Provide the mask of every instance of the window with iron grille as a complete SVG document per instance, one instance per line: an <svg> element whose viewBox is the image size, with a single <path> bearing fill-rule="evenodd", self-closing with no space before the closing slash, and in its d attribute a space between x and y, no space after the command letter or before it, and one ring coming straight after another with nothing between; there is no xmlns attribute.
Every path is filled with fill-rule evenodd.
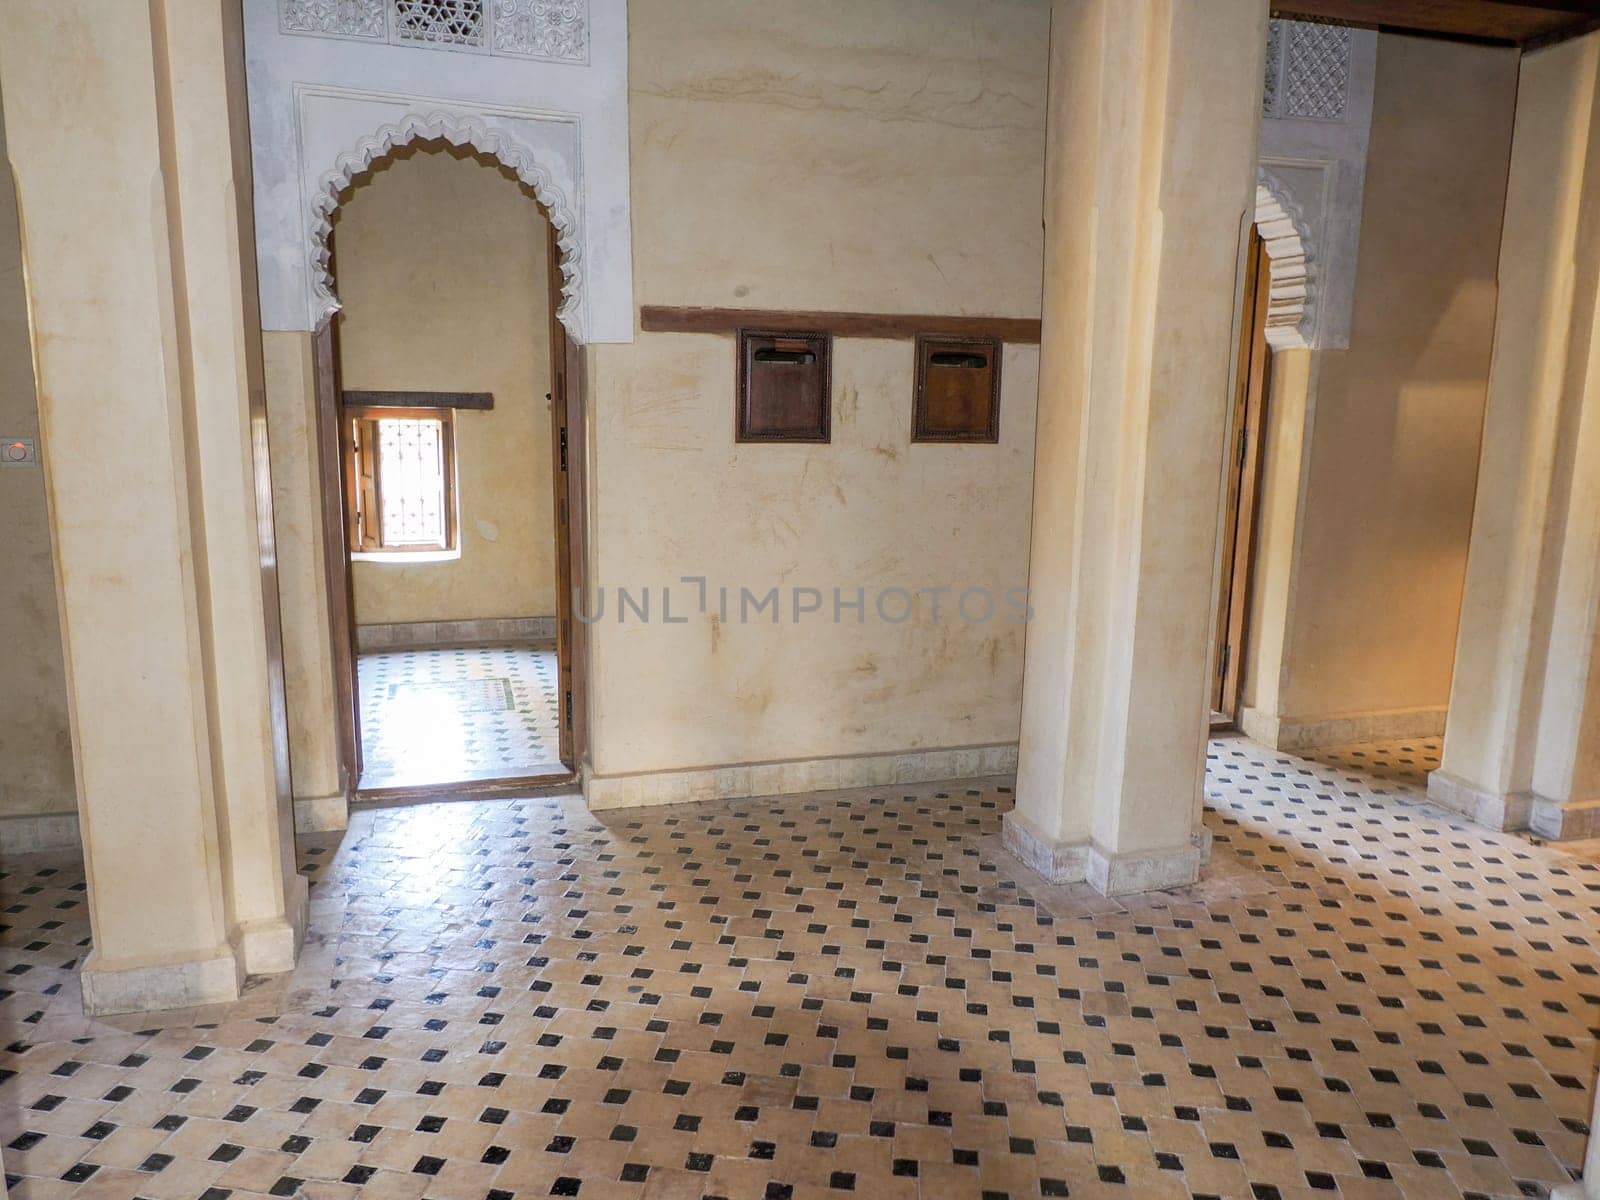
<svg viewBox="0 0 1600 1200"><path fill-rule="evenodd" d="M349 541L352 552L435 552L456 550L455 455L452 409L351 408L347 409L345 430L348 482Z"/></svg>

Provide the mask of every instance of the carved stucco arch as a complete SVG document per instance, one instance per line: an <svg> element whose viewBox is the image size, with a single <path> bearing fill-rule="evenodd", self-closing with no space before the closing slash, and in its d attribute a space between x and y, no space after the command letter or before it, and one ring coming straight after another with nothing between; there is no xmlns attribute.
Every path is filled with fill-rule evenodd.
<svg viewBox="0 0 1600 1200"><path fill-rule="evenodd" d="M394 150L419 141L442 140L459 147L467 146L502 163L533 191L554 226L562 276L562 299L556 315L575 338L582 339L581 317L582 307L581 239L578 221L564 192L526 146L504 131L493 129L480 119L438 110L425 115L413 114L384 125L358 142L354 149L338 156L333 169L322 176L311 199L310 244L311 282L318 324L340 309L330 268L329 238L332 232L332 218L345 191L378 161Z"/></svg>
<svg viewBox="0 0 1600 1200"><path fill-rule="evenodd" d="M1307 225L1287 188L1264 170L1259 171L1255 203L1255 223L1269 259L1269 292L1265 336L1272 349L1313 348L1316 329L1313 258Z"/></svg>

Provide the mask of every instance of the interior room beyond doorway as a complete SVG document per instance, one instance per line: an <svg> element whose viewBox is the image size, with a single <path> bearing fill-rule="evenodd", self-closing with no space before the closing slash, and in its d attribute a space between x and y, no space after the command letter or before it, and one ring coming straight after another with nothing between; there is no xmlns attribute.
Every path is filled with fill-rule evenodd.
<svg viewBox="0 0 1600 1200"><path fill-rule="evenodd" d="M560 740L564 689L556 646L559 585L552 420L552 247L548 220L529 190L494 159L442 143L414 143L387 156L349 190L335 217L333 270L342 308L336 320L340 454L363 794L569 776Z"/></svg>

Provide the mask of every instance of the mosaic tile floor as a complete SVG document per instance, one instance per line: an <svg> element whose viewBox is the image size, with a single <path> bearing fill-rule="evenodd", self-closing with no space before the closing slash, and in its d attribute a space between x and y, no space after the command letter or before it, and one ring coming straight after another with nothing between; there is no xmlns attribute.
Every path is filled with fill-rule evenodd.
<svg viewBox="0 0 1600 1200"><path fill-rule="evenodd" d="M358 664L364 766L361 783L363 789L412 787L566 772L558 757L558 671L554 649L529 646L496 645L458 648L385 650L361 653Z"/></svg>
<svg viewBox="0 0 1600 1200"><path fill-rule="evenodd" d="M72 967L88 945L81 867L45 854L6 863L1 1012L11 1043L0 1057L0 1148L17 1197L465 1197L921 1197L1309 1198L1541 1196L1578 1162L1587 1129L1600 1011L1600 864L1463 825L1416 801L1419 786L1365 758L1314 763L1229 738L1212 742L1208 790L1214 857L1197 887L1121 901L1029 881L998 845L1007 781L984 780L589 815L573 798L433 804L358 812L344 841L301 845L312 874L312 930L300 967L225 1009L88 1022L79 1015Z"/></svg>

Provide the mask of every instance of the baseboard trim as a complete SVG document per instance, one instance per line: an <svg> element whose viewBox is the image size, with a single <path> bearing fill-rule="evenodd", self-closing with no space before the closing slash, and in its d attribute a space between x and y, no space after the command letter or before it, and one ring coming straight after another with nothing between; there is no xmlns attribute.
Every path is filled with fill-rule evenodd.
<svg viewBox="0 0 1600 1200"><path fill-rule="evenodd" d="M9 855L54 850L81 849L81 836L75 812L8 816L0 819L0 854Z"/></svg>
<svg viewBox="0 0 1600 1200"><path fill-rule="evenodd" d="M293 802L295 829L297 833L315 833L339 831L348 828L349 812L349 803L344 793L340 792L325 796L309 797L296 797Z"/></svg>
<svg viewBox="0 0 1600 1200"><path fill-rule="evenodd" d="M1317 716L1279 716L1249 707L1242 708L1239 715L1239 727L1250 739L1280 750L1291 751L1387 740L1441 736L1445 730L1446 708L1439 706Z"/></svg>
<svg viewBox="0 0 1600 1200"><path fill-rule="evenodd" d="M243 968L231 946L211 958L133 968L105 968L98 962L98 951L91 950L79 975L84 1015L98 1016L177 1009L232 1002L239 998L244 976Z"/></svg>
<svg viewBox="0 0 1600 1200"><path fill-rule="evenodd" d="M553 640L556 635L556 618L552 616L537 617L489 618L448 621L436 621L358 625L356 629L357 647L360 651L398 648L407 648L501 642L520 642Z"/></svg>
<svg viewBox="0 0 1600 1200"><path fill-rule="evenodd" d="M909 751L896 753L741 764L671 771L600 776L585 767L584 793L591 811L889 785L1008 774L1017 768L1017 743L1004 743L966 747Z"/></svg>
<svg viewBox="0 0 1600 1200"><path fill-rule="evenodd" d="M1428 775L1427 796L1431 803L1464 816L1476 824L1496 831L1514 831L1528 828L1533 805L1532 799L1527 793L1499 793L1483 789L1437 768Z"/></svg>

